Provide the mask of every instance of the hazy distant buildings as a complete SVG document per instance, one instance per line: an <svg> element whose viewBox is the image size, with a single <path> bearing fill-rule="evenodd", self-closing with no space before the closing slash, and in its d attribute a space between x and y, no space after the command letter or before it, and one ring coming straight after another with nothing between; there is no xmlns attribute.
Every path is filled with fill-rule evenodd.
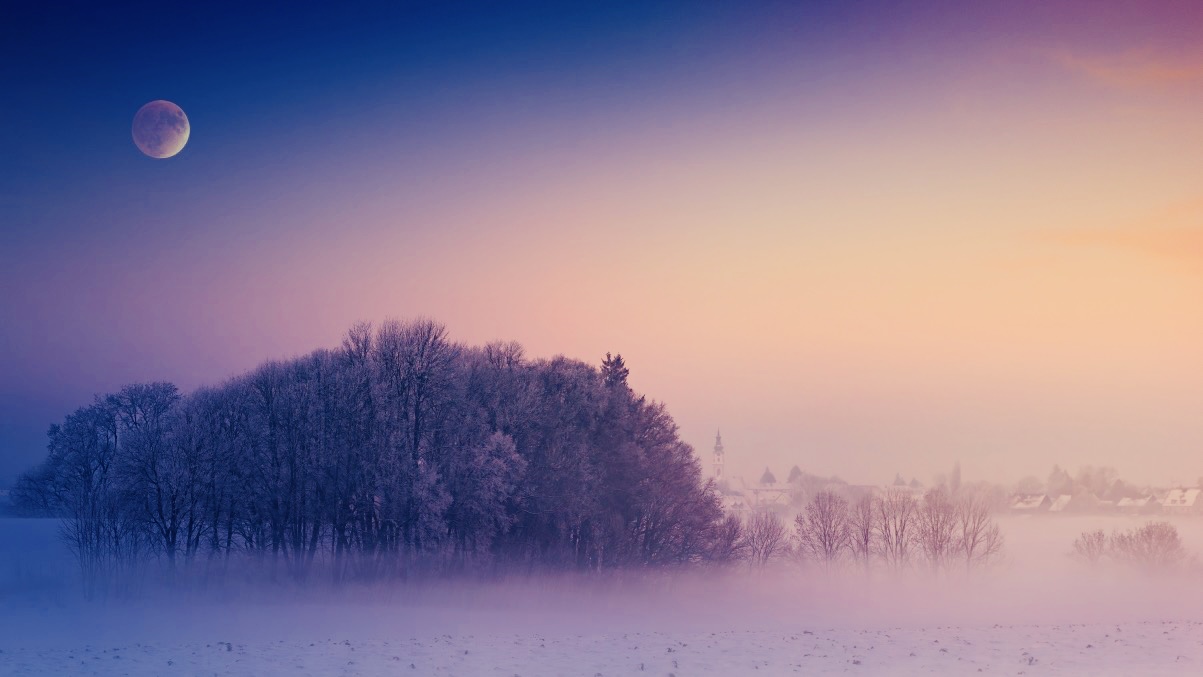
<svg viewBox="0 0 1203 677"><path fill-rule="evenodd" d="M1119 499L1116 504L1117 510L1125 513L1138 514L1154 512L1161 507L1151 495L1140 497L1124 497Z"/></svg>
<svg viewBox="0 0 1203 677"><path fill-rule="evenodd" d="M1018 494L1012 497L1010 506L1012 511L1019 513L1024 513L1028 514L1046 512L1052 503L1051 499L1045 494Z"/></svg>
<svg viewBox="0 0 1203 677"><path fill-rule="evenodd" d="M1203 488L1178 488L1162 492L1155 491L1137 496L1124 496L1114 500L1104 500L1088 492L1050 496L1043 494L1014 494L1010 501L1010 511L1017 514L1047 513L1051 514L1072 513L1086 513L1093 514L1115 512L1133 515L1149 515L1159 513L1174 515L1203 515Z"/></svg>
<svg viewBox="0 0 1203 677"><path fill-rule="evenodd" d="M1168 513L1187 514L1198 514L1203 512L1203 501L1200 501L1200 495L1203 494L1203 489L1197 488L1180 488L1170 490L1162 502L1163 510Z"/></svg>
<svg viewBox="0 0 1203 677"><path fill-rule="evenodd" d="M721 497L724 510L741 515L753 512L769 511L780 512L788 510L791 497L789 487L777 484L775 476L766 468L760 482L750 486L742 477L729 475L725 469L725 450L721 436L721 431L717 431L713 453L713 478Z"/></svg>
<svg viewBox="0 0 1203 677"><path fill-rule="evenodd" d="M1065 512L1069 510L1074 498L1072 494L1060 494L1057 498L1052 500L1048 507L1048 511L1054 513Z"/></svg>
<svg viewBox="0 0 1203 677"><path fill-rule="evenodd" d="M1047 488L1033 477L1031 482L1039 486L1008 496L1005 487L983 483L970 489L988 497L993 510L1007 511L1015 515L1106 514L1151 515L1158 514L1203 516L1203 487L1167 489L1151 487L1138 488L1112 477L1105 482L1086 483L1063 473L1065 482L1049 481ZM726 468L726 451L720 431L716 431L712 457L712 476L726 512L744 516L760 512L773 512L786 517L795 514L820 491L834 492L852 503L866 496L880 499L888 495L906 495L916 501L924 501L925 489L916 479L907 484L898 474L892 485L850 484L837 477L829 478L808 474L796 465L791 468L787 481L780 483L770 468L766 466L756 482L750 482ZM958 492L940 482L944 491ZM1037 493L1041 489L1049 493Z"/></svg>

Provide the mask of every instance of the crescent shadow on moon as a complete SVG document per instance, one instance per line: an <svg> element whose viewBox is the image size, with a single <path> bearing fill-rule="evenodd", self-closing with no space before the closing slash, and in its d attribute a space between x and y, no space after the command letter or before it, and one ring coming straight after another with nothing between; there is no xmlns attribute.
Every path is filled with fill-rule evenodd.
<svg viewBox="0 0 1203 677"><path fill-rule="evenodd" d="M132 127L132 136L135 144L141 152L152 158L163 159L176 155L184 148L190 136L190 123L184 112L178 105L166 100L154 100L142 106L135 115Z"/></svg>

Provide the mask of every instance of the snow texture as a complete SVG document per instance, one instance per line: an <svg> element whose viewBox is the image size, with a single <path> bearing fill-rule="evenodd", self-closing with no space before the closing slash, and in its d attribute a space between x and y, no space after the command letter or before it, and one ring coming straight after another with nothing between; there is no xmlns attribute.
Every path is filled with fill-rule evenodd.
<svg viewBox="0 0 1203 677"><path fill-rule="evenodd" d="M545 633L431 635L364 640L341 637L242 643L230 638L200 642L108 643L49 648L5 647L0 659L4 674L57 675L265 675L269 674L324 675L730 675L844 674L885 675L974 674L1001 675L1185 675L1203 672L1203 622L1155 622L1145 623L1072 625L801 630L797 632L732 630L710 633L646 632L588 635L557 635Z"/></svg>
<svg viewBox="0 0 1203 677"><path fill-rule="evenodd" d="M988 576L923 581L826 576L791 565L775 571L616 577L532 576L497 580L338 587L224 584L219 588L146 587L130 599L82 601L74 591L69 556L57 545L50 520L0 520L0 675L576 675L972 675L1203 675L1203 595L1196 570L1179 579L1125 578L1086 572L1066 556L1073 535L1089 528L1128 528L1137 521L1060 518L1050 521L1015 519L1004 521L1010 563ZM1189 550L1200 551L1203 522L1178 521Z"/></svg>

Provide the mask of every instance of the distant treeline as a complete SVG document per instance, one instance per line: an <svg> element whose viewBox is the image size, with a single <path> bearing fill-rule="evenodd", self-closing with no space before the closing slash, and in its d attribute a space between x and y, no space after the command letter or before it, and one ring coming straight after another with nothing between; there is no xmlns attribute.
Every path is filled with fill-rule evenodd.
<svg viewBox="0 0 1203 677"><path fill-rule="evenodd" d="M753 565L764 566L777 559L790 559L820 567L827 572L852 564L868 573L874 566L898 573L917 568L938 575L957 569L968 571L992 565L1002 557L1003 535L994 518L987 494L967 489L952 493L946 487L935 487L918 497L913 492L897 488L887 490L883 495L863 494L851 502L832 490L819 491L793 519L793 534L780 515L771 511L755 512L741 527L732 558L748 560Z"/></svg>
<svg viewBox="0 0 1203 677"><path fill-rule="evenodd" d="M450 341L442 324L422 320L352 327L340 347L285 361L273 361L220 385L185 394L169 383L132 384L72 413L49 431L49 458L18 481L13 498L25 511L40 511L64 517L64 535L89 577L153 558L170 566L250 554L301 576L318 561L337 578L402 574L414 566L465 567L499 562L576 569L677 564L730 556L733 524L724 525L720 501L665 408L631 391L622 357L606 357L600 368L573 359L528 360L515 342L469 347Z"/></svg>

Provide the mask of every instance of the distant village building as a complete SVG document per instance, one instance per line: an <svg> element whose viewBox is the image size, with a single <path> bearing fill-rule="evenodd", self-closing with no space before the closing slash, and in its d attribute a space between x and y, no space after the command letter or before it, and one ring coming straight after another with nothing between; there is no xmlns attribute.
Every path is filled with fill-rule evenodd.
<svg viewBox="0 0 1203 677"><path fill-rule="evenodd" d="M1162 502L1163 510L1168 513L1187 514L1198 514L1203 512L1203 501L1200 501L1200 495L1203 494L1203 489L1197 488L1180 488L1170 490Z"/></svg>
<svg viewBox="0 0 1203 677"><path fill-rule="evenodd" d="M744 497L741 495L726 493L721 495L721 504L724 511L729 514L734 514L742 518L752 511Z"/></svg>
<svg viewBox="0 0 1203 677"><path fill-rule="evenodd" d="M1119 511L1127 513L1140 514L1155 511L1159 506L1153 496L1145 496L1136 498L1128 497L1121 498L1116 502L1116 507Z"/></svg>
<svg viewBox="0 0 1203 677"><path fill-rule="evenodd" d="M1074 497L1070 494L1061 494L1056 499L1052 500L1048 507L1048 511L1052 513L1058 513L1065 512L1069 509Z"/></svg>
<svg viewBox="0 0 1203 677"><path fill-rule="evenodd" d="M781 511L787 509L790 504L790 489L778 487L774 484L763 484L748 488L747 493L752 497L752 507L759 511Z"/></svg>
<svg viewBox="0 0 1203 677"><path fill-rule="evenodd" d="M1076 494L1060 494L1054 497L1050 496L1050 501L1047 512L1055 514L1072 512L1079 513L1089 513L1108 512L1115 508L1114 501L1101 500L1089 492L1080 492Z"/></svg>
<svg viewBox="0 0 1203 677"><path fill-rule="evenodd" d="M726 512L742 516L755 512L768 511L780 512L788 509L790 504L790 489L786 486L778 485L772 472L767 467L758 484L750 485L741 477L729 475L725 469L725 451L720 430L716 434L713 457L713 474L723 507Z"/></svg>
<svg viewBox="0 0 1203 677"><path fill-rule="evenodd" d="M926 493L925 489L921 486L913 486L909 484L899 485L896 484L879 488L875 495L884 496L893 495L904 496L908 496L914 500L919 501L923 500Z"/></svg>
<svg viewBox="0 0 1203 677"><path fill-rule="evenodd" d="M724 449L721 436L721 429L716 432L716 440L713 455L714 477L716 482L721 482L725 479L723 473L725 460L724 453Z"/></svg>
<svg viewBox="0 0 1203 677"><path fill-rule="evenodd" d="M1010 506L1012 511L1025 514L1046 512L1052 503L1051 499L1045 494L1018 494L1012 497Z"/></svg>

